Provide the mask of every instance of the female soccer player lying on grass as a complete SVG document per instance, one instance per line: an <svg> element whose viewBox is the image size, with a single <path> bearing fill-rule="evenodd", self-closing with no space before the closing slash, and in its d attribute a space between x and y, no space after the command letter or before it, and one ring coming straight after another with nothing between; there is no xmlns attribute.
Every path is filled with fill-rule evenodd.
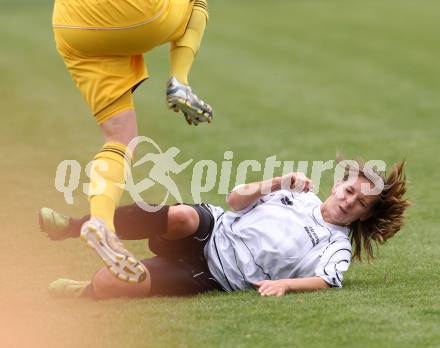
<svg viewBox="0 0 440 348"><path fill-rule="evenodd" d="M144 63L143 54L162 44L170 43L170 75L166 90L166 100L170 108L183 113L187 122L196 125L201 122L210 122L213 116L212 108L195 95L188 84L188 75L200 46L208 17L207 0L55 0L53 15L53 27L57 48L65 63L76 85L89 106L102 132L105 144L95 157L103 166L94 165L91 172L90 219L84 222L81 233L86 241L93 242L93 235L99 228L109 241L104 248L98 244L92 247L118 278L130 281L140 281L146 277L146 272L141 263L114 262L117 257L128 257L135 260L133 255L122 246L115 233L114 222L115 207L119 204L123 190L124 178L124 164L130 162L132 155L127 146L137 135L137 124L132 93L149 76ZM99 180L105 180L105 192L94 193L93 189L99 186Z"/></svg>
<svg viewBox="0 0 440 348"><path fill-rule="evenodd" d="M343 274L349 267L352 257L360 259L362 247L369 258L373 255L373 242L381 244L394 235L402 227L404 210L410 204L404 197L406 186L403 162L394 165L388 177L384 179L385 187L379 195L365 195L365 188L375 186L361 170L356 180L350 180L347 174L342 181L335 184L329 197L323 203L310 189L312 182L301 173L293 173L267 181L244 185L233 190L226 199L231 211L225 212L222 208L207 204L166 206L154 213L144 211L135 204L118 208L114 217L120 239L149 239L149 247L157 256L142 261L147 271L147 278L140 283L132 284L118 280L105 268L100 269L90 281L57 280L48 287L54 295L72 297L92 297L98 299L121 297L144 297L158 295L190 295L216 289L228 291L252 289L256 287L262 296L280 296L292 291L308 291L342 286ZM67 218L47 208L43 208L40 213L41 228L52 240L79 236L82 223L87 220L88 216L79 219ZM270 185L271 193L262 195L262 188ZM291 190L281 190L282 183L287 183Z"/></svg>

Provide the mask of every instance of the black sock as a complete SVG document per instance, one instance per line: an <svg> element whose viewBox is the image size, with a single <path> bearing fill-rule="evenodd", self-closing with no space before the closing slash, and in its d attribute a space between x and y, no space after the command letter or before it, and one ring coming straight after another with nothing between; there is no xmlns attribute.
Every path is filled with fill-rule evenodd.
<svg viewBox="0 0 440 348"><path fill-rule="evenodd" d="M133 240L148 239L153 235L166 233L167 229L169 206L162 206L157 212L149 212L144 210L134 203L134 204L118 207L115 212L115 217L114 222L117 235L124 240Z"/></svg>
<svg viewBox="0 0 440 348"><path fill-rule="evenodd" d="M145 211L136 204L132 204L118 207L115 212L114 222L117 235L124 240L134 240L149 239L151 235L159 234L163 234L167 232L168 212L169 206L162 206L157 212L149 212ZM69 237L79 237L81 228L84 223L90 219L90 214L78 219L70 218L68 231Z"/></svg>

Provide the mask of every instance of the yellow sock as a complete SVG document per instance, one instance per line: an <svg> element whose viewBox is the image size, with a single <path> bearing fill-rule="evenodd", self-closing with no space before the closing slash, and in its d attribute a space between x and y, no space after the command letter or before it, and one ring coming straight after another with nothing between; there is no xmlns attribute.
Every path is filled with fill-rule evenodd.
<svg viewBox="0 0 440 348"><path fill-rule="evenodd" d="M208 9L206 0L197 0L194 5L194 7L185 32L182 37L171 44L170 59L171 64L170 75L176 77L181 83L188 84L188 75L194 60L194 58L198 51L204 34L208 18Z"/></svg>
<svg viewBox="0 0 440 348"><path fill-rule="evenodd" d="M171 70L170 75L175 77L182 83L188 85L188 78L189 72L193 63L195 55L192 49L184 46L179 47L175 47L170 50L171 63Z"/></svg>
<svg viewBox="0 0 440 348"><path fill-rule="evenodd" d="M114 214L116 207L114 200L104 195L96 195L91 197L90 202L90 206L91 216L98 217L105 222L107 227L113 231L115 231L114 222Z"/></svg>
<svg viewBox="0 0 440 348"><path fill-rule="evenodd" d="M95 157L95 161L92 167L90 183L90 206L91 216L97 217L103 220L110 229L114 231L114 214L116 207L119 203L123 192L125 156L127 150L126 146L120 143L112 142L107 142Z"/></svg>

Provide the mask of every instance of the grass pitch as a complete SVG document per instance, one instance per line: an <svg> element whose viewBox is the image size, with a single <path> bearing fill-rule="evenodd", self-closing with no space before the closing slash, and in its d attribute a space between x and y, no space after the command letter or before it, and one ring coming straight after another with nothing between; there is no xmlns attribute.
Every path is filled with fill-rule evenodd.
<svg viewBox="0 0 440 348"><path fill-rule="evenodd" d="M0 316L0 346L5 347L324 347L440 347L439 244L439 130L439 74L438 15L440 7L437 1L375 0L366 2L342 0L328 1L210 1L211 21L191 78L194 88L215 107L216 116L213 124L191 128L164 107L164 83L167 78L166 47L156 50L145 57L152 77L136 93L140 134L152 137L164 149L175 145L182 150L179 159L212 159L220 163L226 150L234 151L234 163L247 159L263 160L274 153L281 160L330 160L339 149L348 156L359 154L368 159L383 159L389 163L404 157L408 162L409 196L415 204L409 211L407 226L382 249L377 260L370 265L354 263L347 275L344 289L306 294L292 294L283 298L261 298L254 292L227 294L215 293L189 298L156 298L140 300L84 301L57 301L49 298L46 289L49 282L60 277L87 279L102 264L80 241L48 242L38 231L36 213L41 206L47 205L77 216L87 211L87 200L79 191L74 194L75 206L68 206L54 187L55 170L60 160L75 159L85 166L101 144L99 132L55 51L50 25L51 1L3 0L0 5L0 25L2 44L0 59L0 91L2 110L0 138L2 148L0 218L1 229ZM176 178L184 196L189 199L191 173L186 171ZM207 201L223 205L224 197L213 190L202 197ZM145 244L137 242L127 245L140 256L146 255ZM330 178L326 177L322 187L321 198L329 191ZM161 192L152 190L151 201L160 199ZM260 179L258 172L249 178Z"/></svg>

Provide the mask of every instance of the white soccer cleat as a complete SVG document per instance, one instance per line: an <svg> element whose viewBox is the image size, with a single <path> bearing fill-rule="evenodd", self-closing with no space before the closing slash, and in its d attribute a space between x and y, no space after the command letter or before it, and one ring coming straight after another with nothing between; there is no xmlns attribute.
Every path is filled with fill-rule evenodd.
<svg viewBox="0 0 440 348"><path fill-rule="evenodd" d="M89 221L85 222L81 229L81 237L98 255L103 261L109 270L113 275L121 280L135 283L139 283L146 279L146 271L144 267L129 251L125 249L122 243L114 232L108 229L104 222L96 217L92 217Z"/></svg>
<svg viewBox="0 0 440 348"><path fill-rule="evenodd" d="M180 111L183 113L188 124L197 125L202 122L206 122L210 123L213 117L212 107L199 98L192 90L190 87L179 82L175 77L171 77L167 82L166 99L168 107L176 112Z"/></svg>

